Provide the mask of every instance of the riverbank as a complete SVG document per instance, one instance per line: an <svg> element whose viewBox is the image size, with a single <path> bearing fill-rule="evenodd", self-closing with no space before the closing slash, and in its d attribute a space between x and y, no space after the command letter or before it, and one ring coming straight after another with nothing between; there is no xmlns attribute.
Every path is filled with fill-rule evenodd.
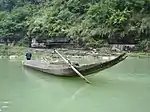
<svg viewBox="0 0 150 112"><path fill-rule="evenodd" d="M146 52L135 52L137 53L133 52L131 52L126 54L130 57L134 57L145 58L149 58L150 57L150 53Z"/></svg>
<svg viewBox="0 0 150 112"><path fill-rule="evenodd" d="M58 56L54 51L53 49L41 49L31 48L16 46L9 46L1 45L0 48L0 58L5 58L3 57L8 58L6 57L11 58L18 58L23 59L25 54L27 50L30 50L31 51L33 55L33 59L40 59L42 58L47 59L54 58L58 58ZM101 56L112 56L117 55L123 52L115 52L110 49L112 48L99 48L90 50L80 49L66 49L58 48L57 50L61 52L61 53L69 58L70 57L75 57L79 58L85 56L89 57L87 56L97 57L97 58ZM150 53L142 52L131 52L126 54L130 57L140 57L145 58L150 57Z"/></svg>

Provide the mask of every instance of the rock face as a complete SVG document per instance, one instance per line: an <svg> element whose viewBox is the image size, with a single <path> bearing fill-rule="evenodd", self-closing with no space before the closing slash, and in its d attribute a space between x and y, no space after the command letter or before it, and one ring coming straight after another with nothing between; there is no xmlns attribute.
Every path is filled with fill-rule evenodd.
<svg viewBox="0 0 150 112"><path fill-rule="evenodd" d="M75 50L77 49L72 50L74 49L56 49L59 51L64 55L79 56L84 56L91 55L92 56L96 55L100 55L103 56L101 55L105 56L108 55L106 56L117 53L115 52L114 52L110 49L112 48L100 48L98 49L85 50L83 49L77 50L79 49ZM50 55L55 55L56 54L53 49L29 49L33 52L36 53L40 53Z"/></svg>
<svg viewBox="0 0 150 112"><path fill-rule="evenodd" d="M119 52L122 51L130 51L134 50L135 46L135 44L114 44L113 46L112 44L112 49L110 50Z"/></svg>
<svg viewBox="0 0 150 112"><path fill-rule="evenodd" d="M19 57L16 55L12 55L10 56L9 57L10 61L11 59L15 59Z"/></svg>
<svg viewBox="0 0 150 112"><path fill-rule="evenodd" d="M54 51L54 49L44 49L28 48L22 48L18 47L16 48L11 48L7 50L5 50L5 54L1 54L1 57L0 58L7 58L11 60L25 60L25 56L26 50L29 50L32 54L32 59L36 59L46 61L54 61L59 60L60 62L60 58ZM84 60L82 59L88 60L92 58L93 60L97 59L104 60L108 60L112 58L112 57L109 56L114 55L120 55L115 53L117 52L112 52L110 48L102 48L86 50L84 49L66 49L58 48L57 50L63 55L67 58L71 60L71 61L78 60Z"/></svg>

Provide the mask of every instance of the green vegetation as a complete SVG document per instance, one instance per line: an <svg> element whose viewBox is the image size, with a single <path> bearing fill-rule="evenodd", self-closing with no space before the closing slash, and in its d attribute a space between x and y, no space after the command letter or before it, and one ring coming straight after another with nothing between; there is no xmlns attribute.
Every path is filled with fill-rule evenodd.
<svg viewBox="0 0 150 112"><path fill-rule="evenodd" d="M0 38L4 40L7 45L7 40L12 41L16 44L23 44L27 45L31 39L36 37L41 39L46 38L50 38L54 36L68 36L76 41L83 39L82 40L86 43L85 46L96 46L98 47L102 45L106 45L110 42L125 43L138 43L140 49L147 49L150 45L149 36L150 38L150 0L0 0ZM15 43L18 41L19 39L19 43Z"/></svg>

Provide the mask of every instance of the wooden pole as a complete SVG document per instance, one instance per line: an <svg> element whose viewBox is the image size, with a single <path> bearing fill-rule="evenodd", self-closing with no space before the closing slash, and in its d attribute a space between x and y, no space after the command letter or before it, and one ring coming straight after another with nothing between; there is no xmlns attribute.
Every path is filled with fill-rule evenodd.
<svg viewBox="0 0 150 112"><path fill-rule="evenodd" d="M67 61L69 60L67 60L56 50L54 50L66 63L71 67L73 71L74 71L83 79L88 83L92 83L84 77L72 64Z"/></svg>

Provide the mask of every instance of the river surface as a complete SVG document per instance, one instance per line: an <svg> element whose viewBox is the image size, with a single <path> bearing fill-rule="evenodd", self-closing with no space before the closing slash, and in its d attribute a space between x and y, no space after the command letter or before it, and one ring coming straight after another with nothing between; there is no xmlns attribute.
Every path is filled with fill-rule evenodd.
<svg viewBox="0 0 150 112"><path fill-rule="evenodd" d="M150 59L144 58L129 58L113 67L103 71L87 77L92 83L91 85L85 83L82 79L78 78L66 78L53 76L49 75L22 67L20 61L0 60L0 112L150 112Z"/></svg>

